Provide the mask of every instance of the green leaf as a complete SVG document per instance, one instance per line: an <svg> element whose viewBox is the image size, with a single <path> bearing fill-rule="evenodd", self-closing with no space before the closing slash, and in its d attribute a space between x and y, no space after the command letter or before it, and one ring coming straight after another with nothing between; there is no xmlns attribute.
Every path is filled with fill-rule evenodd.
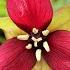
<svg viewBox="0 0 70 70"><path fill-rule="evenodd" d="M53 8L55 11L62 7L63 5L64 7L64 1L62 0L51 0Z"/></svg>
<svg viewBox="0 0 70 70"><path fill-rule="evenodd" d="M66 5L66 6L57 11L54 16L51 23L50 24L47 29L51 32L53 31L60 30L66 30L70 31L70 5Z"/></svg>
<svg viewBox="0 0 70 70"><path fill-rule="evenodd" d="M0 30L1 28L4 32L6 39L9 39L17 36L22 34L26 34L24 31L17 27L9 17L3 17L1 18L0 19Z"/></svg>
<svg viewBox="0 0 70 70"><path fill-rule="evenodd" d="M3 17L8 16L7 14L6 5L6 1L8 0L0 0L0 17Z"/></svg>
<svg viewBox="0 0 70 70"><path fill-rule="evenodd" d="M2 44L6 39L4 33L2 29L0 29L0 44Z"/></svg>

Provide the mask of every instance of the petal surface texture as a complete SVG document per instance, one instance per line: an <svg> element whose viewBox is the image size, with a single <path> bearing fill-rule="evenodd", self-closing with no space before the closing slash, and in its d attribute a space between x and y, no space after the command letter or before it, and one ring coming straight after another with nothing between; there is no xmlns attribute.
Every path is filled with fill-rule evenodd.
<svg viewBox="0 0 70 70"><path fill-rule="evenodd" d="M44 54L44 57L48 64L51 66L52 70L70 70L70 32L68 31L58 31L54 32L49 35L47 40L49 44L50 48L50 52L48 53L47 54L45 50Z"/></svg>
<svg viewBox="0 0 70 70"><path fill-rule="evenodd" d="M33 50L29 50L25 49L25 46L28 44L24 41L20 41L15 38L14 38L12 39L11 39L7 41L1 46L0 47L0 70L31 70L34 65L36 61L36 59L35 59Z"/></svg>
<svg viewBox="0 0 70 70"><path fill-rule="evenodd" d="M22 29L29 33L31 31L32 31L33 28L36 28L40 30L46 29L52 18L53 13L50 0L8 0L7 6L8 12L12 20Z"/></svg>
<svg viewBox="0 0 70 70"><path fill-rule="evenodd" d="M70 5L66 5L57 11L56 12L54 15L54 16L51 23L50 24L47 29L52 32L58 30L66 30L70 31L70 8L69 10L70 6Z"/></svg>

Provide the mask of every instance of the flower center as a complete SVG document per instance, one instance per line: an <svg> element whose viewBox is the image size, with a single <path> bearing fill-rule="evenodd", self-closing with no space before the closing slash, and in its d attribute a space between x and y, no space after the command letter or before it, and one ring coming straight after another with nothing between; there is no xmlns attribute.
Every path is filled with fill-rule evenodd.
<svg viewBox="0 0 70 70"><path fill-rule="evenodd" d="M49 46L46 40L46 36L49 34L49 30L45 30L41 32L39 31L37 30L39 29L33 28L32 31L31 35L26 34L28 35L21 35L17 36L17 39L22 40L28 40L29 42L27 46L26 44L26 49L30 49L35 48L36 52L35 54L36 56L37 61L40 61L41 59L42 48L44 48L48 53L50 50Z"/></svg>

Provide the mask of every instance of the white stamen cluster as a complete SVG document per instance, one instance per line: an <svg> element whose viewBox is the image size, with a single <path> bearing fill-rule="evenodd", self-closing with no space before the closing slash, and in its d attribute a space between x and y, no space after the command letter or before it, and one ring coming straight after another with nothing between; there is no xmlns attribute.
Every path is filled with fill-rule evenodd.
<svg viewBox="0 0 70 70"><path fill-rule="evenodd" d="M42 37L37 38L33 37L31 38L34 42L34 47L38 47L38 42L42 41ZM37 49L35 55L36 53L36 57L37 61L40 61L41 60L41 56L42 50L41 49ZM16 39L23 40L28 40L29 39L29 35L20 35L16 37L18 38ZM46 40L44 43L43 41L43 46L46 51L49 52L50 50L49 46ZM48 30L43 30L45 31L42 31L43 36L46 36L50 33L49 32ZM32 44L30 42L26 47L26 49L31 49L32 48ZM37 34L38 33L38 29L34 28L33 28L32 32L35 34Z"/></svg>

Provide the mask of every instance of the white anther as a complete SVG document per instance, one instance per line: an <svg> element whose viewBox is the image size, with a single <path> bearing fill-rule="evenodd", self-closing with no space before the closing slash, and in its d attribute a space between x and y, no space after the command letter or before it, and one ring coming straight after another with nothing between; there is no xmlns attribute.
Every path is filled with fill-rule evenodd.
<svg viewBox="0 0 70 70"><path fill-rule="evenodd" d="M34 37L30 38L34 41L36 41L38 40Z"/></svg>
<svg viewBox="0 0 70 70"><path fill-rule="evenodd" d="M28 40L29 39L29 35L20 35L16 37L18 38L16 39L23 40Z"/></svg>
<svg viewBox="0 0 70 70"><path fill-rule="evenodd" d="M43 41L43 46L48 53L50 50L49 46L46 40L44 43Z"/></svg>
<svg viewBox="0 0 70 70"><path fill-rule="evenodd" d="M41 32L43 33L42 34L45 36L47 36L49 34L49 30L45 30Z"/></svg>
<svg viewBox="0 0 70 70"><path fill-rule="evenodd" d="M34 47L38 47L37 43L39 42L35 41L34 43Z"/></svg>
<svg viewBox="0 0 70 70"><path fill-rule="evenodd" d="M37 43L38 42L42 41L42 37L41 37L37 39Z"/></svg>
<svg viewBox="0 0 70 70"><path fill-rule="evenodd" d="M35 55L36 53L36 57L37 61L40 61L41 60L41 56L42 50L41 49L37 49Z"/></svg>
<svg viewBox="0 0 70 70"><path fill-rule="evenodd" d="M32 32L35 34L39 33L38 32L38 29L34 28L33 28Z"/></svg>
<svg viewBox="0 0 70 70"><path fill-rule="evenodd" d="M31 49L32 48L32 44L28 44L26 47L26 49Z"/></svg>

